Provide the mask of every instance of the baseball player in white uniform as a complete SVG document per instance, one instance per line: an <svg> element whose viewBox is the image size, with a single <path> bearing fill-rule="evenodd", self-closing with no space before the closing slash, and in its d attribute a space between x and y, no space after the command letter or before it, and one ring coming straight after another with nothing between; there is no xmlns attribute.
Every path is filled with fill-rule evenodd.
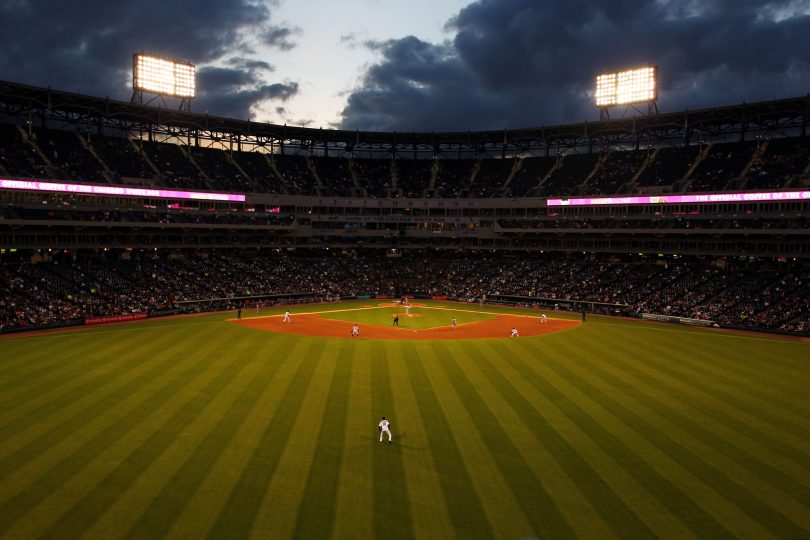
<svg viewBox="0 0 810 540"><path fill-rule="evenodd" d="M291 318L290 313L289 311L285 311L283 319L283 323L286 323L290 324L291 322Z"/></svg>
<svg viewBox="0 0 810 540"><path fill-rule="evenodd" d="M388 435L388 442L391 443L392 441L392 435L390 429L390 422L383 416L378 425L380 434L380 442L383 442L383 435L386 434Z"/></svg>
<svg viewBox="0 0 810 540"><path fill-rule="evenodd" d="M543 324L547 323L547 318L546 314L542 313L540 317L540 323Z"/></svg>
<svg viewBox="0 0 810 540"><path fill-rule="evenodd" d="M355 325L353 325L351 332L351 336L354 337L359 337L359 327L356 323Z"/></svg>
<svg viewBox="0 0 810 540"><path fill-rule="evenodd" d="M513 326L510 337L511 338L519 337L519 333L517 328Z"/></svg>

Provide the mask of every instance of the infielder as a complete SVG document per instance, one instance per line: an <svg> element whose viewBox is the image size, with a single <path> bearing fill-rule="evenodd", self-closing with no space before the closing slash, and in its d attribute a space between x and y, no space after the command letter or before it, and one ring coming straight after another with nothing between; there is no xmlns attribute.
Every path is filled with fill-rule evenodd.
<svg viewBox="0 0 810 540"><path fill-rule="evenodd" d="M381 420L378 425L379 430L380 434L380 442L383 442L383 435L387 433L389 441L387 442L392 443L392 435L390 429L390 422L383 416Z"/></svg>
<svg viewBox="0 0 810 540"><path fill-rule="evenodd" d="M354 337L359 337L359 327L356 323L355 325L353 325L351 332L351 336Z"/></svg>
<svg viewBox="0 0 810 540"><path fill-rule="evenodd" d="M283 321L283 323L291 324L291 320L290 313L289 311L285 311Z"/></svg>
<svg viewBox="0 0 810 540"><path fill-rule="evenodd" d="M540 317L540 323L543 324L547 323L547 318L546 314L542 313Z"/></svg>
<svg viewBox="0 0 810 540"><path fill-rule="evenodd" d="M452 317L451 322L451 326L454 330L457 326L457 322L455 317Z"/></svg>
<svg viewBox="0 0 810 540"><path fill-rule="evenodd" d="M511 338L519 337L518 329L515 327L513 327L511 331L510 339Z"/></svg>

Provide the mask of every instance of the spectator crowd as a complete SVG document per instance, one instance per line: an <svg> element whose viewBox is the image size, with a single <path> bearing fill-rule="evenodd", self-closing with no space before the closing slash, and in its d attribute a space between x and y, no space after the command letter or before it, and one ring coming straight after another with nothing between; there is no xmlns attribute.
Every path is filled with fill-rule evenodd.
<svg viewBox="0 0 810 540"><path fill-rule="evenodd" d="M722 325L810 333L810 269L805 265L758 261L722 260L722 264L701 259L639 258L624 260L614 256L573 257L561 255L538 258L430 257L406 253L402 257L294 256L214 252L170 259L145 257L126 260L96 255L34 263L22 260L0 263L0 329L37 327L101 316L220 309L299 293L321 299L366 295L395 297L404 294L448 297L470 302L508 298L528 304L573 306L619 305L622 313L653 313L710 320Z"/></svg>

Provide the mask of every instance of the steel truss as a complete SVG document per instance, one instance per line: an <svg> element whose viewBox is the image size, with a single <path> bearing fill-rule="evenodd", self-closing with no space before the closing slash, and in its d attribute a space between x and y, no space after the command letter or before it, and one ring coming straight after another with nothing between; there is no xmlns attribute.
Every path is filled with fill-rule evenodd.
<svg viewBox="0 0 810 540"><path fill-rule="evenodd" d="M161 108L0 81L0 121L44 128L73 130L91 135L115 136L222 149L320 156L369 158L393 157L418 159L491 158L546 156L564 153L581 153L602 150L694 144L717 141L752 140L757 138L805 135L810 117L810 96L700 110L636 116L608 120L510 130L426 133L372 132L307 128L255 122Z"/></svg>

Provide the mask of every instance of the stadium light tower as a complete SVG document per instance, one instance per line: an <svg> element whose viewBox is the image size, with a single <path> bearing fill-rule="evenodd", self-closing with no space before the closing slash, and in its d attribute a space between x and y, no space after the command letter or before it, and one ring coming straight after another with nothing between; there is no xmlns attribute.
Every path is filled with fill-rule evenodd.
<svg viewBox="0 0 810 540"><path fill-rule="evenodd" d="M165 97L177 98L181 100L179 109L187 112L191 110L191 101L195 98L196 86L195 78L196 66L190 62L151 54L144 52L133 53L133 94L131 102L144 105L143 98L144 93L154 94L153 98L148 101L147 105L158 99L166 106Z"/></svg>
<svg viewBox="0 0 810 540"><path fill-rule="evenodd" d="M647 114L658 113L657 101L658 93L658 66L645 66L622 71L606 72L597 75L595 90L595 103L600 112L600 120L609 119L609 109L613 107L624 106L623 116L631 109L645 115L637 106L641 104L647 104Z"/></svg>

